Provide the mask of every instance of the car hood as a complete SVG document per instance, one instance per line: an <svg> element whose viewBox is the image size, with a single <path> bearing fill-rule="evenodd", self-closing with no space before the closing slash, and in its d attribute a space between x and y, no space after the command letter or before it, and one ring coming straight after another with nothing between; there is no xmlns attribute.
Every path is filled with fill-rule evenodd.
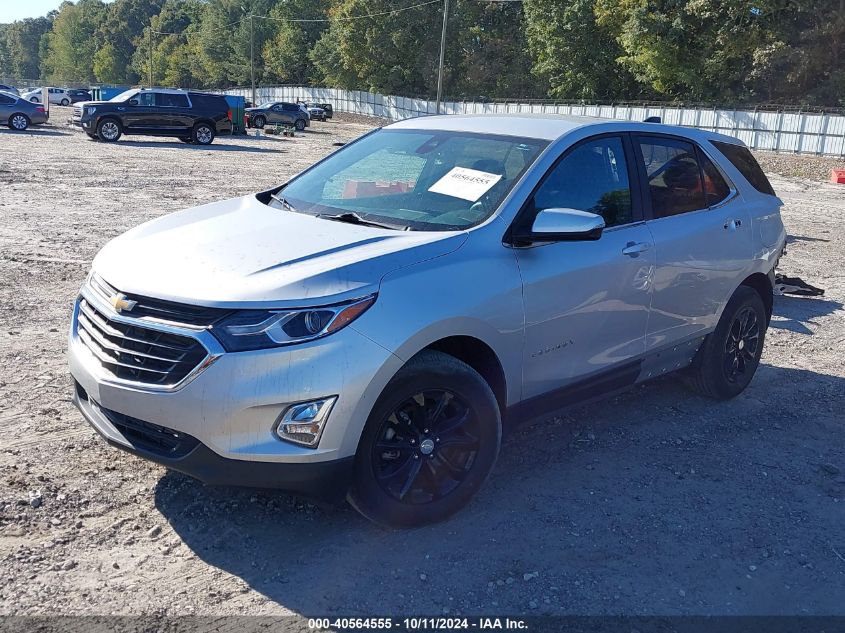
<svg viewBox="0 0 845 633"><path fill-rule="evenodd" d="M105 105L111 102L105 100L88 100L84 101L79 101L74 103L74 106L84 107L85 106L92 106Z"/></svg>
<svg viewBox="0 0 845 633"><path fill-rule="evenodd" d="M245 113L257 112L261 111L262 112L270 110L268 109L270 108L263 107L254 107L245 108Z"/></svg>
<svg viewBox="0 0 845 633"><path fill-rule="evenodd" d="M297 306L304 307L360 297L377 291L382 278L393 270L447 254L459 248L467 238L463 232L426 232L398 231L331 221L267 206L252 195L197 207L158 218L133 229L109 242L94 259L93 270L111 285L123 292L184 303L214 307L251 308Z"/></svg>

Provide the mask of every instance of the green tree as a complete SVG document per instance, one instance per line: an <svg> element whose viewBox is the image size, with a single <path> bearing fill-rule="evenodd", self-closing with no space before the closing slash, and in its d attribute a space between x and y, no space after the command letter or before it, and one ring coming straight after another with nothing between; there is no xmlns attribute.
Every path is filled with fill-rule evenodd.
<svg viewBox="0 0 845 633"><path fill-rule="evenodd" d="M612 100L631 96L639 92L632 77L616 60L623 54L612 29L598 22L594 10L595 0L525 0L524 6L528 44L534 60L533 73L549 85L548 95L559 98L594 100Z"/></svg>
<svg viewBox="0 0 845 633"><path fill-rule="evenodd" d="M41 38L52 28L52 20L48 17L40 17L38 18L28 18L8 25L6 33L6 40L10 62L10 74L17 78L34 79L40 77L39 50Z"/></svg>
<svg viewBox="0 0 845 633"><path fill-rule="evenodd" d="M106 5L100 0L80 0L77 4L66 2L62 4L55 19L47 41L47 51L43 66L49 80L56 83L71 82L90 82L95 80L93 68L93 57L100 46L96 34L105 15Z"/></svg>
<svg viewBox="0 0 845 633"><path fill-rule="evenodd" d="M104 42L95 55L94 60L94 73L98 81L115 84L130 84L138 81L138 74L132 64L132 57L145 26L149 24L150 18L161 11L162 0L117 0L107 6L106 14L100 25L97 39Z"/></svg>
<svg viewBox="0 0 845 633"><path fill-rule="evenodd" d="M276 32L263 46L264 73L261 81L306 84L314 80L318 75L313 62L309 55L328 26L327 22L315 21L327 19L328 0L291 0L276 5L270 14ZM316 20L312 22L303 22L294 20Z"/></svg>

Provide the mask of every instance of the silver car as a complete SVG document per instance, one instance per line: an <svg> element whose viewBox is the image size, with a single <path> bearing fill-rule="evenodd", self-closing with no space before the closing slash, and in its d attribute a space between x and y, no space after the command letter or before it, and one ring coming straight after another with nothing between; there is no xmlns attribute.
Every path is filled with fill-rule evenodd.
<svg viewBox="0 0 845 633"><path fill-rule="evenodd" d="M3 124L17 131L24 131L32 124L40 124L45 123L48 119L48 115L43 106L32 103L15 94L7 92L0 91L0 124Z"/></svg>
<svg viewBox="0 0 845 633"><path fill-rule="evenodd" d="M189 209L148 222L111 241L98 254L73 310L69 350L76 402L85 417L110 444L211 483L274 487L324 498L347 498L363 515L385 526L411 526L442 520L466 504L489 476L499 453L503 426L614 392L679 369L699 391L718 399L733 398L748 386L758 366L771 313L773 271L785 243L779 200L749 151L739 140L708 132L661 125L571 117L518 115L429 117L399 122L369 133L273 190Z"/></svg>

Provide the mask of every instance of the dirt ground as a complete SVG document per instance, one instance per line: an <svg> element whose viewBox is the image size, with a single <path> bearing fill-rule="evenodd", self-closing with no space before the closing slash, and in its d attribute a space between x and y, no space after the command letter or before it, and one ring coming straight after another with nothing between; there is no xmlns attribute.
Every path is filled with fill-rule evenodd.
<svg viewBox="0 0 845 633"><path fill-rule="evenodd" d="M435 614L845 614L845 187L773 176L791 239L782 269L827 290L823 299L777 298L760 371L749 389L733 402L715 403L692 395L676 378L663 379L603 403L524 425L507 439L492 478L470 506L448 523L411 531L387 532L368 523L347 507L321 509L280 493L211 488L106 446L70 404L71 383L66 367L66 338L72 302L96 252L108 239L148 219L180 208L252 192L281 181L332 149L332 143L361 135L369 126L360 122L320 122L299 138L221 138L208 148L133 136L113 145L97 143L60 123L68 114L54 107L51 124L23 133L0 131L0 614L297 614L301 616Z"/></svg>

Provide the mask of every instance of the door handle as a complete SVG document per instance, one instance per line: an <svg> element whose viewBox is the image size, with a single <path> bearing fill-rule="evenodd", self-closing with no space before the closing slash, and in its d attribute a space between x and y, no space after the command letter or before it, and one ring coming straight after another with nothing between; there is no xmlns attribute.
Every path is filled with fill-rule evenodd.
<svg viewBox="0 0 845 633"><path fill-rule="evenodd" d="M740 228L742 225L741 219L727 219L723 227L723 228L727 230Z"/></svg>
<svg viewBox="0 0 845 633"><path fill-rule="evenodd" d="M652 244L645 242L636 243L634 242L628 242L626 246L622 252L625 255L633 257L638 257L640 254L649 250Z"/></svg>

